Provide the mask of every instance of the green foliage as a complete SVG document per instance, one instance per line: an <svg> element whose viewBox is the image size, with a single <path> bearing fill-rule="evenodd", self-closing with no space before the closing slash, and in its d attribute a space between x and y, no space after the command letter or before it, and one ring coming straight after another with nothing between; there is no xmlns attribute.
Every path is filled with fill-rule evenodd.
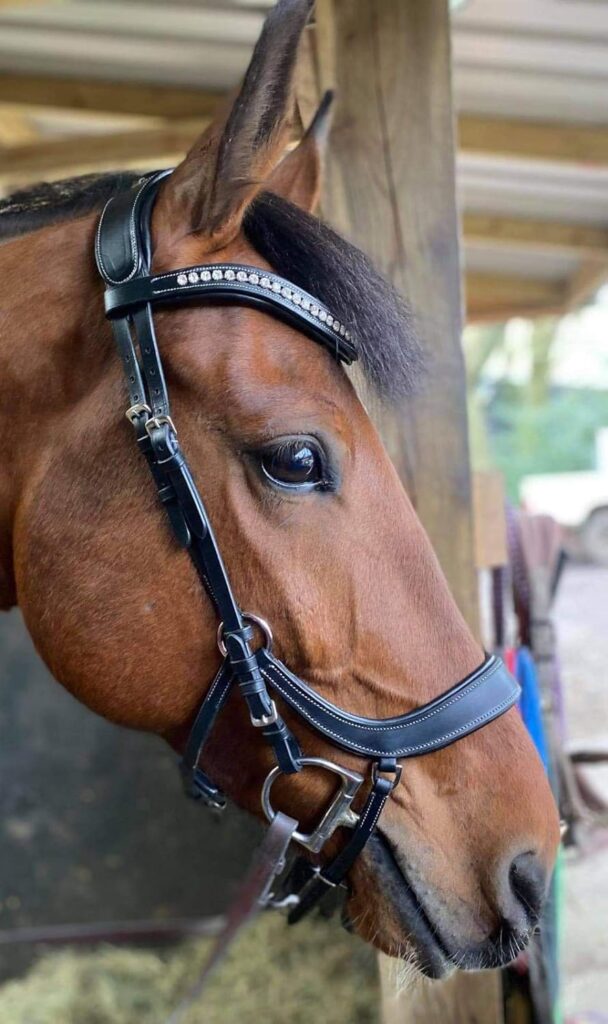
<svg viewBox="0 0 608 1024"><path fill-rule="evenodd" d="M530 323L514 336L504 324L469 328L465 333L464 342L469 398L469 417L472 460L474 469L498 468L503 472L509 497L517 501L521 478L529 474L583 471L594 468L595 452L595 434L599 428L608 425L608 393L604 390L579 387L553 388L551 382L558 323L554 318L543 318Z"/></svg>
<svg viewBox="0 0 608 1024"><path fill-rule="evenodd" d="M549 392L546 401L540 404L532 401L528 387L503 384L497 387L492 399L485 404L485 421L487 433L487 443L492 463L504 473L508 494L513 499L517 499L519 484L522 477L529 474L591 470L594 466L596 430L608 423L608 396L607 392L580 388L562 389Z"/></svg>

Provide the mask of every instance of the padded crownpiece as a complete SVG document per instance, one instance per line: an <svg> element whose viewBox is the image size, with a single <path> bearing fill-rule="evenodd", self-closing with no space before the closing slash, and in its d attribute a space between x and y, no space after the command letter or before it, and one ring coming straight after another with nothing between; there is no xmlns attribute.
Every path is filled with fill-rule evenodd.
<svg viewBox="0 0 608 1024"><path fill-rule="evenodd" d="M96 263L100 274L108 286L122 284L149 271L151 257L149 225L151 208L160 182L171 173L171 169L159 171L135 182L131 189L109 199L102 212L96 233L95 250Z"/></svg>

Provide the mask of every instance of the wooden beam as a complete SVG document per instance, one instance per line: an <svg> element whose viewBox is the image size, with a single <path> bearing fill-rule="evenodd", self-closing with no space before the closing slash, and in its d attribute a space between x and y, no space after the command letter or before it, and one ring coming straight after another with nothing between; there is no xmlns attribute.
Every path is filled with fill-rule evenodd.
<svg viewBox="0 0 608 1024"><path fill-rule="evenodd" d="M508 565L508 549L505 506L506 500L504 478L500 471L492 469L490 470L476 471L473 475L473 490L475 553L476 568L482 570Z"/></svg>
<svg viewBox="0 0 608 1024"><path fill-rule="evenodd" d="M492 1024L503 1019L498 981L498 972L469 974L459 971L443 982L425 983L418 981L399 992L396 987L394 961L381 957L380 962L380 977L382 1000L381 1024Z"/></svg>
<svg viewBox="0 0 608 1024"><path fill-rule="evenodd" d="M466 274L466 306L468 322L503 321L515 316L537 316L562 312L566 299L566 283L562 281L535 279L522 276L508 276L471 272Z"/></svg>
<svg viewBox="0 0 608 1024"><path fill-rule="evenodd" d="M221 98L220 94L190 87L115 81L5 72L0 72L0 102L81 110L100 111L171 118L211 117ZM459 145L464 150L604 165L608 164L608 124L589 125L564 122L532 121L463 114L459 119Z"/></svg>
<svg viewBox="0 0 608 1024"><path fill-rule="evenodd" d="M109 135L103 134L70 137L19 145L0 151L0 185L17 184L44 178L55 179L75 173L75 168L119 168L140 160L142 164L157 160L160 164L166 156L184 155L204 127L204 122L177 122L157 128L121 132Z"/></svg>
<svg viewBox="0 0 608 1024"><path fill-rule="evenodd" d="M577 308L589 301L599 289L603 285L608 281L608 254L606 254L603 262L585 260L567 286L565 300L565 311Z"/></svg>
<svg viewBox="0 0 608 1024"><path fill-rule="evenodd" d="M449 27L446 0L384 0L380 7L372 0L321 0L317 6L318 38L325 50L333 39L333 53L320 53L325 85L335 81L337 93L335 121L327 164L324 212L342 232L364 248L413 305L423 344L434 354L435 377L429 382L425 396L409 401L397 414L384 409L385 437L401 475L428 530L448 578L472 624L477 628L477 590L474 576L464 374L460 341L461 309L458 227L455 197L453 135L449 77ZM445 508L453 504L450 530L446 530ZM412 134L404 147L403 123ZM444 435L439 424L450 424Z"/></svg>
<svg viewBox="0 0 608 1024"><path fill-rule="evenodd" d="M339 230L365 250L411 302L422 343L431 354L431 369L424 395L409 399L396 409L380 408L375 417L389 452L427 530L459 604L475 631L479 628L474 559L464 371L461 347L461 298L450 72L450 36L448 0L317 0L318 60L322 85L336 84L337 94L335 121L328 156L323 211ZM399 996L387 980L383 1002L384 1024L444 1023L493 1024L500 1019L501 983L495 972L476 975L461 975L439 984ZM387 968L382 960L383 980Z"/></svg>
<svg viewBox="0 0 608 1024"><path fill-rule="evenodd" d="M539 121L460 114L458 125L458 146L463 150L501 155L580 163L604 166L608 164L608 124L579 124L555 121Z"/></svg>
<svg viewBox="0 0 608 1024"><path fill-rule="evenodd" d="M98 111L169 118L209 118L223 96L201 89L129 82L110 82L93 79L87 80L49 75L21 74L9 72L0 72L0 102L86 111Z"/></svg>
<svg viewBox="0 0 608 1024"><path fill-rule="evenodd" d="M33 124L26 109L15 107L5 107L0 110L0 147L4 148L33 142L39 138L39 134Z"/></svg>
<svg viewBox="0 0 608 1024"><path fill-rule="evenodd" d="M608 228L576 223L557 222L534 218L517 218L481 213L465 212L463 218L463 232L466 241L498 244L538 250L557 250L584 254L586 258L607 260L608 256Z"/></svg>

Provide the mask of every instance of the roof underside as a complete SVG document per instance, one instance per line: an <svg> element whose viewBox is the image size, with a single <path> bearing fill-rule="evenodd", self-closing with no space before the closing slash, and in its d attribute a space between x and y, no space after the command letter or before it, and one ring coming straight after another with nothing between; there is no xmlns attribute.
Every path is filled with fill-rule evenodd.
<svg viewBox="0 0 608 1024"><path fill-rule="evenodd" d="M470 312L473 318L491 318L515 313L559 311L586 299L608 274L608 4L600 0L469 0L453 16L454 93L461 126L457 166L462 209ZM180 156L217 97L239 81L271 0L189 0L67 0L60 2L7 4L0 1L0 188L4 191L24 182L108 166L155 166Z"/></svg>

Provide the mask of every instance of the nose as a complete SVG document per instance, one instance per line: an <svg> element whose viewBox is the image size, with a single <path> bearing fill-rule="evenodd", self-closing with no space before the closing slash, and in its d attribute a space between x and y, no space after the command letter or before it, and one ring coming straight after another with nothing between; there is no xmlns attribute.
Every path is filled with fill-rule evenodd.
<svg viewBox="0 0 608 1024"><path fill-rule="evenodd" d="M499 884L499 908L504 921L515 934L524 935L536 925L541 914L547 890L548 880L547 870L535 852L527 851L517 855L504 866Z"/></svg>

